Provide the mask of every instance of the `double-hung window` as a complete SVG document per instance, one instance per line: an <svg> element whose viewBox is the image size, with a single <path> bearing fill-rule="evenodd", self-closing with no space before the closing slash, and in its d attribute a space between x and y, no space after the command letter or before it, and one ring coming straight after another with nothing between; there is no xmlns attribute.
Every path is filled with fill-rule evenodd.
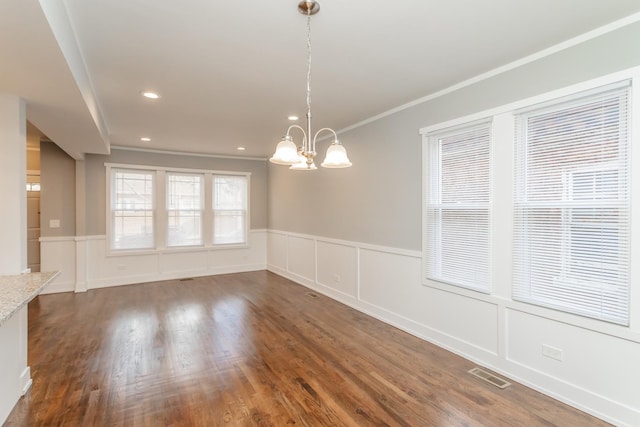
<svg viewBox="0 0 640 427"><path fill-rule="evenodd" d="M202 226L204 203L203 197L204 183L204 174L199 174L172 172L166 172L166 199L168 228L167 233L167 247L184 246L195 246L203 244Z"/></svg>
<svg viewBox="0 0 640 427"><path fill-rule="evenodd" d="M424 270L425 278L488 293L490 289L489 280L489 256L490 250L489 231L491 194L490 163L491 135L491 122L485 121L428 135L426 141L427 166L426 179L426 188L424 260Z"/></svg>
<svg viewBox="0 0 640 427"><path fill-rule="evenodd" d="M630 239L629 162L629 83L623 82L581 95L516 112L516 145L513 295L515 299L624 325L628 324L629 298Z"/></svg>
<svg viewBox="0 0 640 427"><path fill-rule="evenodd" d="M110 196L111 248L117 250L140 249L153 249L155 244L154 235L154 183L155 175L153 171L129 169L111 169Z"/></svg>
<svg viewBox="0 0 640 427"><path fill-rule="evenodd" d="M248 181L246 176L240 175L213 175L213 244L239 244L246 243L247 239L247 207Z"/></svg>

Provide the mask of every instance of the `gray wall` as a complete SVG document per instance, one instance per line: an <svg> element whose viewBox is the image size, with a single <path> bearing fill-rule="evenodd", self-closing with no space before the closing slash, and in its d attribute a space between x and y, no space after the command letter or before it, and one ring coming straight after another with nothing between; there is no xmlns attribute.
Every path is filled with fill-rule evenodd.
<svg viewBox="0 0 640 427"><path fill-rule="evenodd" d="M267 170L266 161L252 160L243 160L154 153L113 149L111 155L86 155L86 235L104 235L106 231L106 174L105 163L113 163L212 170L246 172L251 172L250 185L250 220L252 229L265 229L267 225Z"/></svg>
<svg viewBox="0 0 640 427"><path fill-rule="evenodd" d="M65 236L75 236L76 208L75 203L75 160L69 156L54 143L42 141L40 149L41 187L40 199L41 215L41 237ZM50 228L50 220L60 220L60 228Z"/></svg>
<svg viewBox="0 0 640 427"><path fill-rule="evenodd" d="M340 135L354 167L342 170L320 170L314 173L290 171L286 167L269 164L269 228L273 229L413 250L421 250L421 145L420 128L461 117L634 66L640 65L640 23L629 26L443 96L405 110ZM318 152L323 156L328 142L319 144ZM415 94L417 98L426 94Z"/></svg>

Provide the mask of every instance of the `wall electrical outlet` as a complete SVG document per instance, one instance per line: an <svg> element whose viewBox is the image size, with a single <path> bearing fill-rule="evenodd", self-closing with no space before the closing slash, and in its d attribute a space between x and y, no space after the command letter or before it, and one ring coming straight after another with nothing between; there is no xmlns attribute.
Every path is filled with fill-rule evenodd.
<svg viewBox="0 0 640 427"><path fill-rule="evenodd" d="M542 346L542 355L556 360L561 361L563 360L563 350L544 344Z"/></svg>
<svg viewBox="0 0 640 427"><path fill-rule="evenodd" d="M339 274L335 274L334 273L333 278L334 283L340 283L341 281L341 276Z"/></svg>
<svg viewBox="0 0 640 427"><path fill-rule="evenodd" d="M60 220L58 219L51 219L49 222L49 227L52 228L60 228Z"/></svg>

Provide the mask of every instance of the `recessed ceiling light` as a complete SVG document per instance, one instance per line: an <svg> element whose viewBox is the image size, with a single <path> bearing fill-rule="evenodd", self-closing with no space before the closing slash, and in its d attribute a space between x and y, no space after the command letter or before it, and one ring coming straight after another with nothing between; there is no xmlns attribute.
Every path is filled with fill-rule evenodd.
<svg viewBox="0 0 640 427"><path fill-rule="evenodd" d="M143 96L150 99L157 99L160 97L157 93L149 91L144 91L140 93L143 95L141 96Z"/></svg>
<svg viewBox="0 0 640 427"><path fill-rule="evenodd" d="M240 151L245 151L246 149L245 147L241 146L237 147L237 150Z"/></svg>
<svg viewBox="0 0 640 427"><path fill-rule="evenodd" d="M140 141L145 142L150 142L151 140L151 138L146 137L142 137L141 136Z"/></svg>
<svg viewBox="0 0 640 427"><path fill-rule="evenodd" d="M288 115L288 120L292 121L296 121L300 118L299 117L294 115L290 115L289 117Z"/></svg>

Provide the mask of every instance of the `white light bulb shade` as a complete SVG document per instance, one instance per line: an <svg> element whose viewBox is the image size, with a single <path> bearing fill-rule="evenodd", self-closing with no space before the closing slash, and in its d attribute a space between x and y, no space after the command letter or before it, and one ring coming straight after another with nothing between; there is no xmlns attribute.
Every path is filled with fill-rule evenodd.
<svg viewBox="0 0 640 427"><path fill-rule="evenodd" d="M344 168L352 166L352 164L348 158L346 150L342 144L336 139L329 147L327 150L326 155L324 160L321 164L322 167L329 168Z"/></svg>
<svg viewBox="0 0 640 427"><path fill-rule="evenodd" d="M317 167L313 161L311 164L307 164L307 160L305 156L301 155L299 155L299 159L300 161L291 165L289 169L294 170L300 170L304 171L313 170L317 170Z"/></svg>
<svg viewBox="0 0 640 427"><path fill-rule="evenodd" d="M270 162L277 164L284 165L291 165L298 162L298 154L296 145L290 137L284 137L278 144L275 151L274 155L270 158Z"/></svg>

